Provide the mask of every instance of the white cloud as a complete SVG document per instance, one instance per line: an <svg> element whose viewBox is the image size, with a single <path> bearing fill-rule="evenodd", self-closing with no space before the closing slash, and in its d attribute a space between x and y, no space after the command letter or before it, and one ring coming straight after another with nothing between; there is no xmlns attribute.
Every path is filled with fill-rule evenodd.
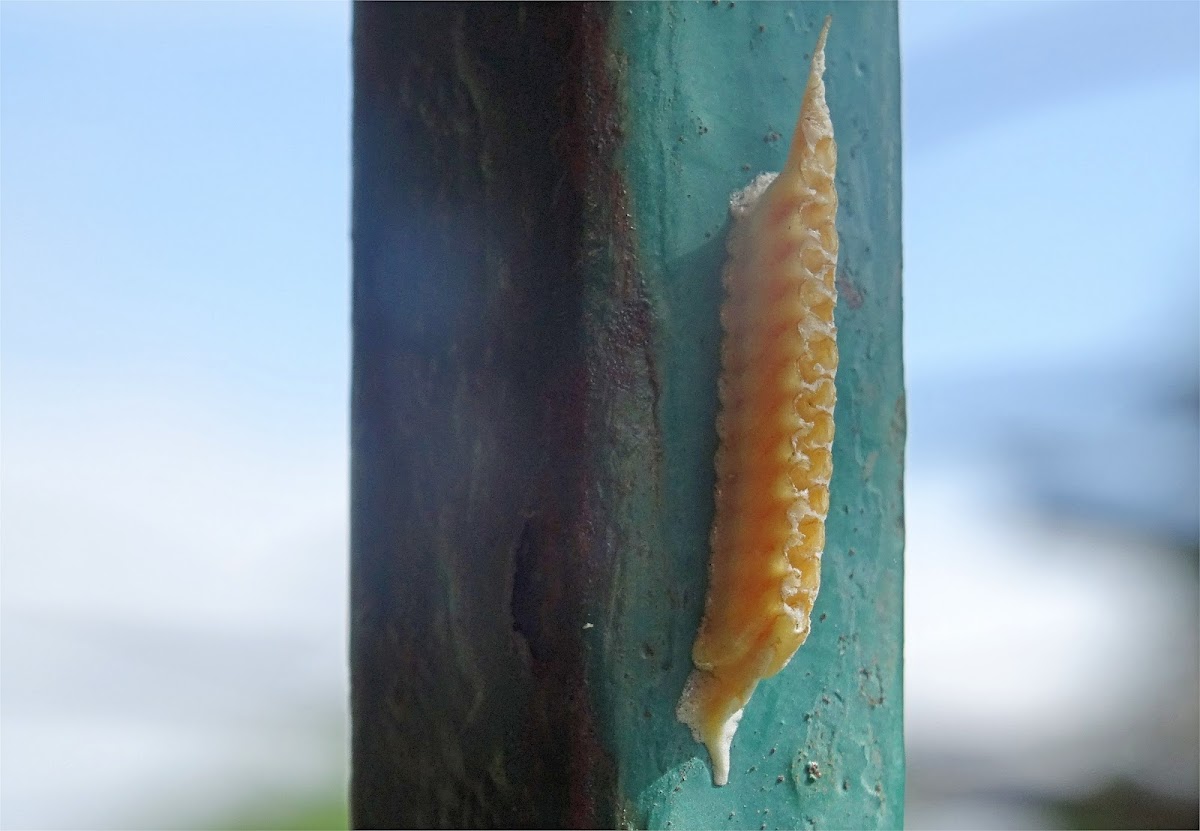
<svg viewBox="0 0 1200 831"><path fill-rule="evenodd" d="M996 478L944 467L909 476L907 491L906 600L906 729L916 791L931 781L921 775L935 769L938 787L949 793L1021 789L1028 793L1061 793L1101 786L1109 776L1151 774L1155 756L1162 752L1162 728L1195 732L1195 726L1179 722L1181 705L1194 707L1195 680L1186 669L1194 653L1195 579L1177 552L1105 532L1048 525L990 498ZM1187 794L1194 781L1171 781L1159 773L1151 785ZM1195 769L1194 758L1179 767Z"/></svg>
<svg viewBox="0 0 1200 831"><path fill-rule="evenodd" d="M5 825L19 827L129 825L151 806L154 793L175 791L179 800L143 820L152 825L206 815L219 792L232 800L294 774L336 779L344 766L346 547L347 476L342 424L329 424L330 440L309 438L293 430L249 431L215 415L217 402L195 403L162 390L140 395L72 377L13 385L6 374L2 487ZM77 795L70 802L49 797L64 791Z"/></svg>

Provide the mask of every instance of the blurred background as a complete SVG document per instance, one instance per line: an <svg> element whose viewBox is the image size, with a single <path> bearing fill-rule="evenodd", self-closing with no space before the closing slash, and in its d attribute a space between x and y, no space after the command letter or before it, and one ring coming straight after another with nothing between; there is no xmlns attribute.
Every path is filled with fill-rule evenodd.
<svg viewBox="0 0 1200 831"><path fill-rule="evenodd" d="M0 624L0 823L6 828L345 827L347 442L349 335L349 6L339 3L8 3L0 4ZM1200 5L1182 2L902 3L906 358L909 414L906 657L910 828L1197 827L1198 819L1198 524L1200 445Z"/></svg>

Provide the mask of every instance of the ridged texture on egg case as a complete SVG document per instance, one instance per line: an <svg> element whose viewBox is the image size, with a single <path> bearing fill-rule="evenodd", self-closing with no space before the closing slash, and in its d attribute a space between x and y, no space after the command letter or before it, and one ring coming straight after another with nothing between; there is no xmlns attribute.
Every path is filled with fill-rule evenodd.
<svg viewBox="0 0 1200 831"><path fill-rule="evenodd" d="M759 681L782 670L810 632L810 616L819 586L832 465L837 348L834 316L838 243L835 227L838 200L835 186L836 148L823 82L828 18L814 50L806 92L785 168L780 174L762 174L730 200L733 221L724 276L727 298L721 312L723 334L715 514L706 609L693 649L694 666L678 708L678 717L709 750L715 785L728 781L730 745L743 709Z"/></svg>

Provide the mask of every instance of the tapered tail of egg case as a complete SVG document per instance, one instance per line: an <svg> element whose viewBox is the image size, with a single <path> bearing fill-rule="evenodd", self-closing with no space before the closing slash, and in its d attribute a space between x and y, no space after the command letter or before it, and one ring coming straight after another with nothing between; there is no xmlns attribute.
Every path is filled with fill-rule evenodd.
<svg viewBox="0 0 1200 831"><path fill-rule="evenodd" d="M826 66L825 48L832 17L827 15L813 52L807 86L784 169L799 169L802 159L816 147L821 138L832 138L832 134L823 78Z"/></svg>

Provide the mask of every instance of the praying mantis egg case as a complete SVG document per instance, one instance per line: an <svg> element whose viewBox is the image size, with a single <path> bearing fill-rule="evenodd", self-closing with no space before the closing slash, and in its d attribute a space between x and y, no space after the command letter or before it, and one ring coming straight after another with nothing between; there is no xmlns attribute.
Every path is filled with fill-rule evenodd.
<svg viewBox="0 0 1200 831"><path fill-rule="evenodd" d="M824 49L830 21L827 17L815 47L801 110L784 170L760 175L730 198L732 224L723 279L727 296L720 315L723 329L714 518L706 609L693 648L694 669L686 683L676 715L710 751L714 785L728 782L731 743L756 683L782 669L809 634L811 609L818 593L832 466L837 345L833 313L836 302L836 146L824 88Z"/></svg>

